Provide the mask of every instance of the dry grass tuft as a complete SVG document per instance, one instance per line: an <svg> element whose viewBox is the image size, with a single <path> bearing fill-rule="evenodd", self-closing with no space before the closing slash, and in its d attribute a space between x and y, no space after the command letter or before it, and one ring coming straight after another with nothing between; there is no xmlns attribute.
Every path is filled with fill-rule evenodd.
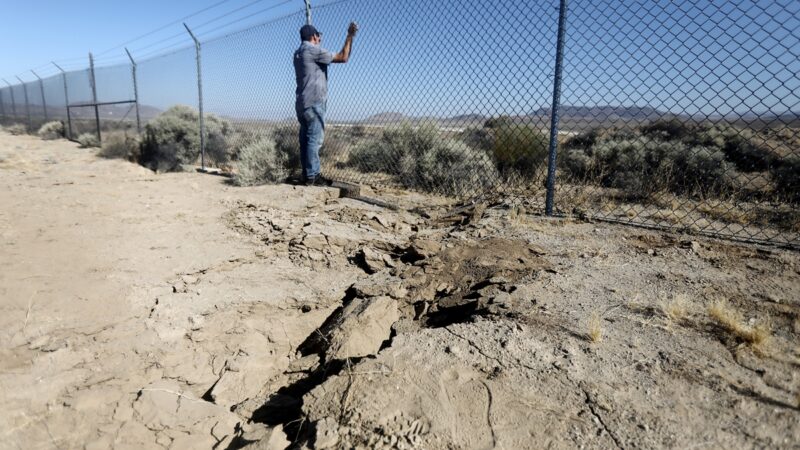
<svg viewBox="0 0 800 450"><path fill-rule="evenodd" d="M669 301L662 301L660 308L665 317L671 322L680 322L689 315L689 301L687 296L683 294L677 294Z"/></svg>
<svg viewBox="0 0 800 450"><path fill-rule="evenodd" d="M744 325L744 320L740 313L731 307L727 302L721 300L715 302L708 307L708 312L711 318L715 320L720 326L740 340L756 347L762 347L767 344L771 336L771 328L769 323L765 321L753 326Z"/></svg>
<svg viewBox="0 0 800 450"><path fill-rule="evenodd" d="M19 124L12 124L12 125L5 127L4 130L5 131L13 135L17 136L27 134L27 128L25 125Z"/></svg>
<svg viewBox="0 0 800 450"><path fill-rule="evenodd" d="M601 342L603 338L603 334L601 318L597 312L593 312L590 317L588 323L588 331L587 336L590 342L595 343Z"/></svg>
<svg viewBox="0 0 800 450"><path fill-rule="evenodd" d="M522 224L526 221L526 211L525 207L520 205L521 206L516 206L512 207L508 214L508 218L509 222L513 225L517 225Z"/></svg>

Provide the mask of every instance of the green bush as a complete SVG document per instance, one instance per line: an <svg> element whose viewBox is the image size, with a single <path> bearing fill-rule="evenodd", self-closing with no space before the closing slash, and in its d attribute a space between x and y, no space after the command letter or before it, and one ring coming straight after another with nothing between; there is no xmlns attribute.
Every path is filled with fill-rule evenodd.
<svg viewBox="0 0 800 450"><path fill-rule="evenodd" d="M238 169L233 179L234 184L241 186L250 186L264 184L272 184L284 181L290 173L286 155L278 150L273 139L265 138L247 145L239 151Z"/></svg>
<svg viewBox="0 0 800 450"><path fill-rule="evenodd" d="M106 158L114 158L125 159L129 161L135 161L139 159L140 153L140 143L136 137L123 132L112 132L104 135L104 139L102 143L101 149L98 153L99 156Z"/></svg>
<svg viewBox="0 0 800 450"><path fill-rule="evenodd" d="M96 134L92 133L83 133L78 136L77 140L81 148L85 148L100 147L100 143L98 139Z"/></svg>
<svg viewBox="0 0 800 450"><path fill-rule="evenodd" d="M605 140L589 148L567 148L560 159L561 168L571 177L597 183L603 186L621 189L634 196L646 196L654 192L665 191L682 194L719 194L731 186L730 181L735 175L735 171L725 159L721 151L712 147L690 146L680 141L664 141L642 136L635 139Z"/></svg>
<svg viewBox="0 0 800 450"><path fill-rule="evenodd" d="M668 141L675 140L681 140L691 135L694 131L692 126L680 120L674 118L672 119L668 119L658 120L641 127L641 132L646 136L656 139Z"/></svg>
<svg viewBox="0 0 800 450"><path fill-rule="evenodd" d="M497 171L490 157L483 151L474 149L457 140L443 138L435 127L429 125L413 128L407 124L397 128L384 130L380 138L365 142L359 145L350 153L348 165L364 172L384 172L394 175L406 187L436 192L448 195L458 195L471 192L475 192L491 187L498 177Z"/></svg>
<svg viewBox="0 0 800 450"><path fill-rule="evenodd" d="M13 124L5 128L5 132L6 131L11 134L16 136L20 135L27 134L27 128L25 125L19 124Z"/></svg>
<svg viewBox="0 0 800 450"><path fill-rule="evenodd" d="M771 172L776 193L790 201L795 202L800 202L800 155L796 154L792 154L787 157L782 159L773 166Z"/></svg>
<svg viewBox="0 0 800 450"><path fill-rule="evenodd" d="M707 147L716 147L723 151L727 160L733 163L742 172L767 171L775 161L775 155L767 148L761 146L756 143L756 138L750 130L740 129L727 125L714 125L700 130L693 136L691 136L690 142Z"/></svg>
<svg viewBox="0 0 800 450"><path fill-rule="evenodd" d="M458 135L458 139L473 148L483 150L487 152L491 152L494 146L494 137L489 128L470 127L465 129Z"/></svg>
<svg viewBox="0 0 800 450"><path fill-rule="evenodd" d="M228 155L231 160L238 160L241 150L248 146L261 140L269 137L270 133L262 128L255 128L248 126L243 126L235 129L228 139Z"/></svg>
<svg viewBox="0 0 800 450"><path fill-rule="evenodd" d="M417 162L416 171L418 175L416 187L422 189L432 189L437 192L453 196L484 191L489 189L497 182L499 175L491 159L485 152L471 148L462 142L450 139L446 139L422 154Z"/></svg>
<svg viewBox="0 0 800 450"><path fill-rule="evenodd" d="M39 128L37 134L41 139L46 140L53 140L63 138L65 134L65 130L63 122L59 121L53 121L46 123Z"/></svg>
<svg viewBox="0 0 800 450"><path fill-rule="evenodd" d="M199 114L194 110L186 106L176 105L161 114L146 125L141 154L140 163L154 170L163 171L181 170L181 166L187 164L194 164L200 156ZM233 131L230 123L211 114L204 115L206 156L211 164L221 164L228 161L227 146L227 138Z"/></svg>
<svg viewBox="0 0 800 450"><path fill-rule="evenodd" d="M528 178L535 176L536 168L546 163L548 151L548 140L542 133L532 126L511 124L494 127L493 152L500 173L506 174L513 173Z"/></svg>

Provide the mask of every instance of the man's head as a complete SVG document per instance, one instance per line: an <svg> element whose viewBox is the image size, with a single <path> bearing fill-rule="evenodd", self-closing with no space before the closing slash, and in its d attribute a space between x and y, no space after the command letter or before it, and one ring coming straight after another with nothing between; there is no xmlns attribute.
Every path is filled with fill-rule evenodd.
<svg viewBox="0 0 800 450"><path fill-rule="evenodd" d="M300 36L302 41L308 41L314 44L318 44L321 40L321 33L312 25L307 24L300 28Z"/></svg>

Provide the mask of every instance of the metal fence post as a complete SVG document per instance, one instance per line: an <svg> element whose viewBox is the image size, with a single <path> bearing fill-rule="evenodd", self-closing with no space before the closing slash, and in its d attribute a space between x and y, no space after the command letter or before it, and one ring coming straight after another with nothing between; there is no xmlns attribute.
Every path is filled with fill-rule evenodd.
<svg viewBox="0 0 800 450"><path fill-rule="evenodd" d="M92 53L90 51L89 55L90 69L90 80L92 91L95 114L96 124L96 131L98 142L102 142L99 113L99 108L97 104L98 100L97 99L96 83L94 66L94 62Z"/></svg>
<svg viewBox="0 0 800 450"><path fill-rule="evenodd" d="M199 114L200 137L201 155L201 170L205 170L205 131L204 122L202 88L201 56L201 46L200 42L185 23L182 23L195 43L197 70L198 92Z"/></svg>
<svg viewBox="0 0 800 450"><path fill-rule="evenodd" d="M42 78L38 76L34 70L30 70L39 81L41 94L43 105L43 110L45 123L48 122L47 105L45 95L44 87Z"/></svg>
<svg viewBox="0 0 800 450"><path fill-rule="evenodd" d="M547 216L553 216L553 208L555 184L558 129L561 89L563 60L563 52L567 10L567 0L560 0L557 41L552 105L549 149L547 187L545 212Z"/></svg>
<svg viewBox="0 0 800 450"><path fill-rule="evenodd" d="M65 107L67 114L67 121L68 125L67 132L67 138L72 140L72 131L71 116L69 107L68 90L68 85L66 76L66 72L57 64L55 62L51 62L54 66L58 68L62 75L64 87L65 103Z"/></svg>
<svg viewBox="0 0 800 450"><path fill-rule="evenodd" d="M24 91L24 95L28 120L28 130L33 131L32 121L30 109L29 99L27 91L27 87L24 81L18 76L16 77L22 85Z"/></svg>
<svg viewBox="0 0 800 450"><path fill-rule="evenodd" d="M11 95L12 107L12 113L15 120L17 116L16 109L15 97L14 94L13 87L7 80L3 79L4 82L9 86L9 90Z"/></svg>
<svg viewBox="0 0 800 450"><path fill-rule="evenodd" d="M3 101L3 93L1 88L0 91L0 117L1 115L4 119L6 117L4 104Z"/></svg>
<svg viewBox="0 0 800 450"><path fill-rule="evenodd" d="M305 0L306 23L306 24L310 25L312 24L311 11L311 5L310 0Z"/></svg>
<svg viewBox="0 0 800 450"><path fill-rule="evenodd" d="M132 70L132 77L134 92L134 97L136 116L137 128L137 132L141 135L141 124L140 115L138 94L137 75L137 67L136 63L131 54L127 48L124 48L131 62Z"/></svg>

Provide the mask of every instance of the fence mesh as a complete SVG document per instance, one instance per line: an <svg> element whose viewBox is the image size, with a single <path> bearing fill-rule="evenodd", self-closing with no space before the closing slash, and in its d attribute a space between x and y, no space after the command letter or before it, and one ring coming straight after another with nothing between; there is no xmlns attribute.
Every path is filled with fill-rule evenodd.
<svg viewBox="0 0 800 450"><path fill-rule="evenodd" d="M751 240L799 243L800 217L797 209L800 144L798 121L800 82L797 54L800 49L797 2L656 2L572 1L567 28L569 35L565 52L562 128L569 135L562 139L556 204L563 212L634 224L696 231Z"/></svg>
<svg viewBox="0 0 800 450"><path fill-rule="evenodd" d="M554 204L558 214L800 247L800 3L792 0L745 2L571 0L567 10ZM362 23L349 64L330 66L325 143L321 152L323 173L344 181L402 188L465 199L492 193L525 201L535 212L544 209L560 2L454 0L377 2L373 0L341 0L314 8L314 25L323 32L322 46L336 53L342 46L350 19ZM206 128L206 163L238 172L259 152L276 153L281 176L297 172L299 166L292 54L299 44L298 28L306 21L302 11L270 22L202 42L202 83ZM134 101L136 93L143 125L177 104L198 108L196 53L187 36L188 47L138 62L136 92L130 64L95 69L98 102ZM21 85L13 88L17 114L13 113L10 88L0 89L3 120L25 123L29 109L35 117L44 116L39 84L28 83L29 105L25 106ZM100 105L101 128L135 130L135 104ZM88 105L93 101L88 69L66 73L70 105ZM48 115L64 117L63 80L60 75L44 80ZM191 121L195 137L183 143L191 163L198 152L196 110L172 109L173 120ZM70 108L77 132L92 132L94 107Z"/></svg>
<svg viewBox="0 0 800 450"><path fill-rule="evenodd" d="M43 79L44 95L46 99L48 120L59 120L66 121L67 112L63 76L61 74L52 76Z"/></svg>

